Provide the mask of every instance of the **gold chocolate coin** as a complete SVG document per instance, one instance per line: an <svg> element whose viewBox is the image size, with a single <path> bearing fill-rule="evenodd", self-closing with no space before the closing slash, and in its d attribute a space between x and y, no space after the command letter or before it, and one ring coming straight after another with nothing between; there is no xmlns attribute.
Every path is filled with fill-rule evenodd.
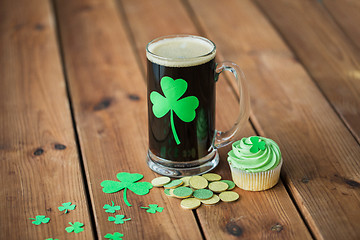
<svg viewBox="0 0 360 240"><path fill-rule="evenodd" d="M191 188L187 187L179 187L174 189L173 189L172 193L175 197L180 198L186 198L190 197L193 193L193 190Z"/></svg>
<svg viewBox="0 0 360 240"><path fill-rule="evenodd" d="M228 184L229 186L227 190L231 190L235 188L235 186L236 186L234 182L230 180L221 180L221 182L224 182Z"/></svg>
<svg viewBox="0 0 360 240"><path fill-rule="evenodd" d="M205 178L209 181L217 181L221 180L222 177L218 174L214 173L207 173L205 174L204 174L201 176Z"/></svg>
<svg viewBox="0 0 360 240"><path fill-rule="evenodd" d="M233 191L227 191L220 193L219 196L222 201L226 202L230 202L235 201L239 198L239 194Z"/></svg>
<svg viewBox="0 0 360 240"><path fill-rule="evenodd" d="M227 183L218 181L214 181L216 182L211 182L208 187L209 187L210 190L216 193L218 193L223 192L227 190L229 186Z"/></svg>
<svg viewBox="0 0 360 240"><path fill-rule="evenodd" d="M200 200L210 199L213 195L213 192L211 190L207 189L198 189L194 191L193 194L194 197Z"/></svg>
<svg viewBox="0 0 360 240"><path fill-rule="evenodd" d="M207 187L208 186L208 182L204 177L200 176L194 176L192 177L191 177L189 182L191 187L195 189L203 189Z"/></svg>
<svg viewBox="0 0 360 240"><path fill-rule="evenodd" d="M175 180L174 180L167 184L163 186L164 188L168 189L172 189L182 185L183 183L183 181L179 179Z"/></svg>
<svg viewBox="0 0 360 240"><path fill-rule="evenodd" d="M168 177L162 176L164 177L160 177L154 178L151 182L151 184L155 187L161 187L171 182L171 179Z"/></svg>
<svg viewBox="0 0 360 240"><path fill-rule="evenodd" d="M180 180L181 180L185 183L181 186L187 187L191 185L189 183L191 176L187 176L187 177L180 178Z"/></svg>
<svg viewBox="0 0 360 240"><path fill-rule="evenodd" d="M180 204L182 208L187 209L194 209L198 208L201 204L200 200L199 200L195 198L188 198L183 200L182 200Z"/></svg>
<svg viewBox="0 0 360 240"><path fill-rule="evenodd" d="M209 199L204 200L200 200L203 204L208 205L213 205L219 202L220 200L219 196L215 194Z"/></svg>

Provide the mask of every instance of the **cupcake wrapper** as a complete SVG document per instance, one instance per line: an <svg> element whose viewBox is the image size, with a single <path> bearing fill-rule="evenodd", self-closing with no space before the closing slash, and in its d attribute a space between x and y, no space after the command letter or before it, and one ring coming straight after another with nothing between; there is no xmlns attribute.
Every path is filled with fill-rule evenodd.
<svg viewBox="0 0 360 240"><path fill-rule="evenodd" d="M280 172L282 165L283 161L281 157L280 162L276 168L274 169L262 172L252 173L247 172L236 168L231 166L231 163L230 165L232 176L234 182L239 188L250 191L260 191L265 190L271 188L276 185L278 181L280 176Z"/></svg>

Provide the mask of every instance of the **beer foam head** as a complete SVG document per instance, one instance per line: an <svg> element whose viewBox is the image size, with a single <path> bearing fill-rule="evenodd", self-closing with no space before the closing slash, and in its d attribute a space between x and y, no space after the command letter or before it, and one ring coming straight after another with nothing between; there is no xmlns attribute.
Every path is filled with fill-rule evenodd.
<svg viewBox="0 0 360 240"><path fill-rule="evenodd" d="M211 41L207 39L202 37L192 36L176 36L172 37L170 36L160 39L156 39L148 44L147 49L147 56L148 60L154 63L165 66L172 67L186 67L200 65L205 63L209 61L215 57L215 45Z"/></svg>

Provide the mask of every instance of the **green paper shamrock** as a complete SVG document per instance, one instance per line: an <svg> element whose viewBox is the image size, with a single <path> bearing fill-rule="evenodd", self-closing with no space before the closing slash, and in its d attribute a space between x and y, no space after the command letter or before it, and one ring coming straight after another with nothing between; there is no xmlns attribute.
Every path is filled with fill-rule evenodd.
<svg viewBox="0 0 360 240"><path fill-rule="evenodd" d="M106 238L113 240L122 240L121 236L122 238L124 235L118 232L115 232L112 234L109 233L104 236Z"/></svg>
<svg viewBox="0 0 360 240"><path fill-rule="evenodd" d="M84 225L83 223L77 222L73 223L69 222L69 223L71 226L64 229L69 233L73 232L78 233L79 233L85 230L82 228Z"/></svg>
<svg viewBox="0 0 360 240"><path fill-rule="evenodd" d="M33 223L31 224L38 225L39 225L43 223L48 223L50 220L50 218L43 215L39 215L35 216L35 218L28 218L31 220L35 220L31 222Z"/></svg>
<svg viewBox="0 0 360 240"><path fill-rule="evenodd" d="M47 239L44 240L58 240L60 239L47 238Z"/></svg>
<svg viewBox="0 0 360 240"><path fill-rule="evenodd" d="M156 204L149 204L149 207L141 207L139 208L148 209L146 212L148 212L154 214L157 212L162 212L164 208L162 207L158 207L158 205Z"/></svg>
<svg viewBox="0 0 360 240"><path fill-rule="evenodd" d="M124 219L125 217L125 215L117 215L114 217L110 216L109 218L108 216L108 221L113 222L116 224L122 224L126 221L132 220L130 219L132 218Z"/></svg>
<svg viewBox="0 0 360 240"><path fill-rule="evenodd" d="M250 141L252 142L252 147L250 148L250 152L255 153L256 153L260 150L265 150L265 142L259 139L259 137L250 137Z"/></svg>
<svg viewBox="0 0 360 240"><path fill-rule="evenodd" d="M126 194L128 189L138 195L144 195L150 192L148 191L153 187L151 183L147 182L136 182L143 178L143 175L142 175L138 173L133 173L133 174L125 172L122 172L117 174L117 178L121 181L120 182L116 181L108 180L101 182L101 186L103 187L103 192L108 193L114 193L124 189L123 197L125 202L127 206L131 206L127 199L127 195Z"/></svg>
<svg viewBox="0 0 360 240"><path fill-rule="evenodd" d="M113 205L105 204L103 208L106 209L105 212L110 213L116 213L114 212L121 209L120 206L114 206L114 202L112 201L111 200L112 204Z"/></svg>
<svg viewBox="0 0 360 240"><path fill-rule="evenodd" d="M182 121L186 122L190 122L194 120L196 115L195 109L199 106L199 102L198 98L194 96L190 96L183 98L179 100L186 91L188 86L187 82L183 79L177 79L175 80L170 77L166 76L161 79L160 84L164 96L159 93L155 91L151 92L150 96L150 100L153 105L152 110L156 118L161 118L167 114L170 110L170 120L172 132L177 145L179 145L180 141L176 132L174 121L174 112Z"/></svg>
<svg viewBox="0 0 360 240"><path fill-rule="evenodd" d="M74 203L73 206L71 202L66 202L68 203L63 203L62 206L58 207L59 211L64 211L65 209L65 213L64 214L68 213L69 210L74 210L76 206Z"/></svg>

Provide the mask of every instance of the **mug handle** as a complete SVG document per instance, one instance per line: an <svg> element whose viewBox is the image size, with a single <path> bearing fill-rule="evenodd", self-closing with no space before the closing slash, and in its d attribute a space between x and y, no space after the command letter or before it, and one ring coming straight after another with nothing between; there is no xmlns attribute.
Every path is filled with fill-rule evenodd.
<svg viewBox="0 0 360 240"><path fill-rule="evenodd" d="M225 61L221 63L221 66L216 69L215 77L215 81L217 81L219 76L222 72L227 71L231 72L234 76L239 90L239 113L237 118L233 126L227 131L223 131L215 130L215 137L213 145L216 148L220 148L225 146L233 142L237 136L241 129L246 123L248 121L250 110L250 98L245 80L245 76L244 74L237 64L229 61Z"/></svg>

